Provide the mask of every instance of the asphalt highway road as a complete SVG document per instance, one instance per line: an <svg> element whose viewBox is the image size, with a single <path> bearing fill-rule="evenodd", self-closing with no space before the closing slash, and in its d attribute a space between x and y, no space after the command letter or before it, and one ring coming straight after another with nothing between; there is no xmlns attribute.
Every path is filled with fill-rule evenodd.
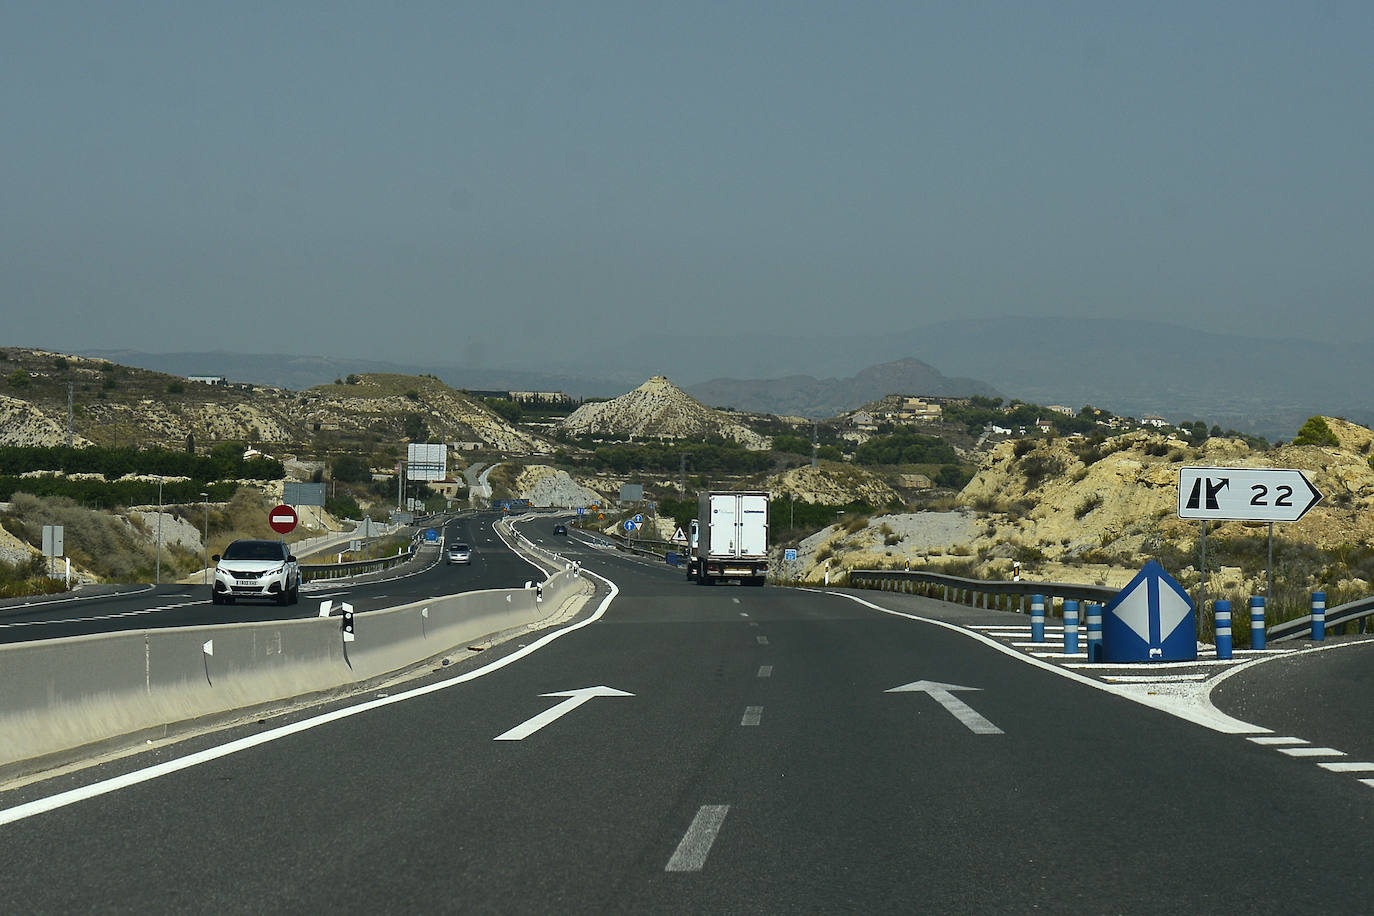
<svg viewBox="0 0 1374 916"><path fill-rule="evenodd" d="M27 605L12 601L0 607L0 644L144 628L191 626L315 616L323 599L352 603L356 613L407 603L432 596L485 589L521 587L528 580L543 578L538 569L505 547L492 528L500 514L487 513L451 519L442 528L444 543L465 542L474 548L470 565L447 565L437 547L422 547L415 560L400 569L363 577L357 582L316 581L303 584L298 605L278 606L268 601L240 601L232 605L212 605L207 586L168 585L134 588L117 595L48 599L35 598Z"/></svg>
<svg viewBox="0 0 1374 916"><path fill-rule="evenodd" d="M1057 676L960 634L817 591L696 586L662 564L592 546L578 533L554 539L551 521L535 523L533 534L609 580L572 628L541 645L514 643L360 700L209 735L0 793L0 860L5 863L5 898L15 911L614 913L702 912L1015 913L1365 913L1374 882L1364 868L1331 869L1332 851L1361 852L1370 837L1374 790L1233 735L1224 735ZM15 807L197 753L203 762L25 817ZM874 593L873 604L939 612L927 599Z"/></svg>

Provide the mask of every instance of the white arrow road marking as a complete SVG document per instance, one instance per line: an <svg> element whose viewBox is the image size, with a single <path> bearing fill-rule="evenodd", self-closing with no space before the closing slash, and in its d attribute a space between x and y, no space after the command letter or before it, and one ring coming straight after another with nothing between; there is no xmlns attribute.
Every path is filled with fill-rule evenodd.
<svg viewBox="0 0 1374 916"><path fill-rule="evenodd" d="M496 737L496 741L519 741L541 729L594 697L628 697L634 694L605 686L599 686L551 693L541 695L547 697L568 697L564 701Z"/></svg>
<svg viewBox="0 0 1374 916"><path fill-rule="evenodd" d="M1003 734L1004 732L961 700L954 696L952 691L982 690L981 689L921 680L889 689L884 692L922 692L927 693L945 708L963 724L976 734Z"/></svg>

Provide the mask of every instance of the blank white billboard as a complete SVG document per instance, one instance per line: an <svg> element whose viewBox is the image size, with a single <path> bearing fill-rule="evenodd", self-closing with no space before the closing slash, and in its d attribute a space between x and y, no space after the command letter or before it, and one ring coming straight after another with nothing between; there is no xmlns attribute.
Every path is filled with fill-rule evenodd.
<svg viewBox="0 0 1374 916"><path fill-rule="evenodd" d="M447 479L447 445L442 443L410 443L408 447L407 472L407 480L438 481Z"/></svg>

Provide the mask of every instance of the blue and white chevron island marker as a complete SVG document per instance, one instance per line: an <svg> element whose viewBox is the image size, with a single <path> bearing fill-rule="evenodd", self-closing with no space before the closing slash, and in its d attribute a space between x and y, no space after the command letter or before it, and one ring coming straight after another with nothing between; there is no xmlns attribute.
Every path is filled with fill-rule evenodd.
<svg viewBox="0 0 1374 916"><path fill-rule="evenodd" d="M1152 560L1104 608L1103 657L1106 662L1192 661L1197 659L1196 617L1191 599L1179 584L1156 561Z"/></svg>
<svg viewBox="0 0 1374 916"><path fill-rule="evenodd" d="M1326 597L1324 592L1313 592L1312 597L1312 640L1317 641L1323 641L1325 629Z"/></svg>

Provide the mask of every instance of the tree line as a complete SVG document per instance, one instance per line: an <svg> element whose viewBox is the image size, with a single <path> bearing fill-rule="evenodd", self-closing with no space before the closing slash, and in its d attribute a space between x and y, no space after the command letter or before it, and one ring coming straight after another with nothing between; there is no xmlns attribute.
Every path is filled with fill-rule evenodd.
<svg viewBox="0 0 1374 916"><path fill-rule="evenodd" d="M285 469L279 460L263 457L243 458L245 446L243 442L224 442L216 445L206 454L162 449L118 448L91 446L81 448L61 446L46 447L26 446L0 447L0 476L15 476L36 471L55 471L67 474L100 474L110 480L132 475L152 475L188 478L196 484L229 479L273 480L285 478Z"/></svg>

